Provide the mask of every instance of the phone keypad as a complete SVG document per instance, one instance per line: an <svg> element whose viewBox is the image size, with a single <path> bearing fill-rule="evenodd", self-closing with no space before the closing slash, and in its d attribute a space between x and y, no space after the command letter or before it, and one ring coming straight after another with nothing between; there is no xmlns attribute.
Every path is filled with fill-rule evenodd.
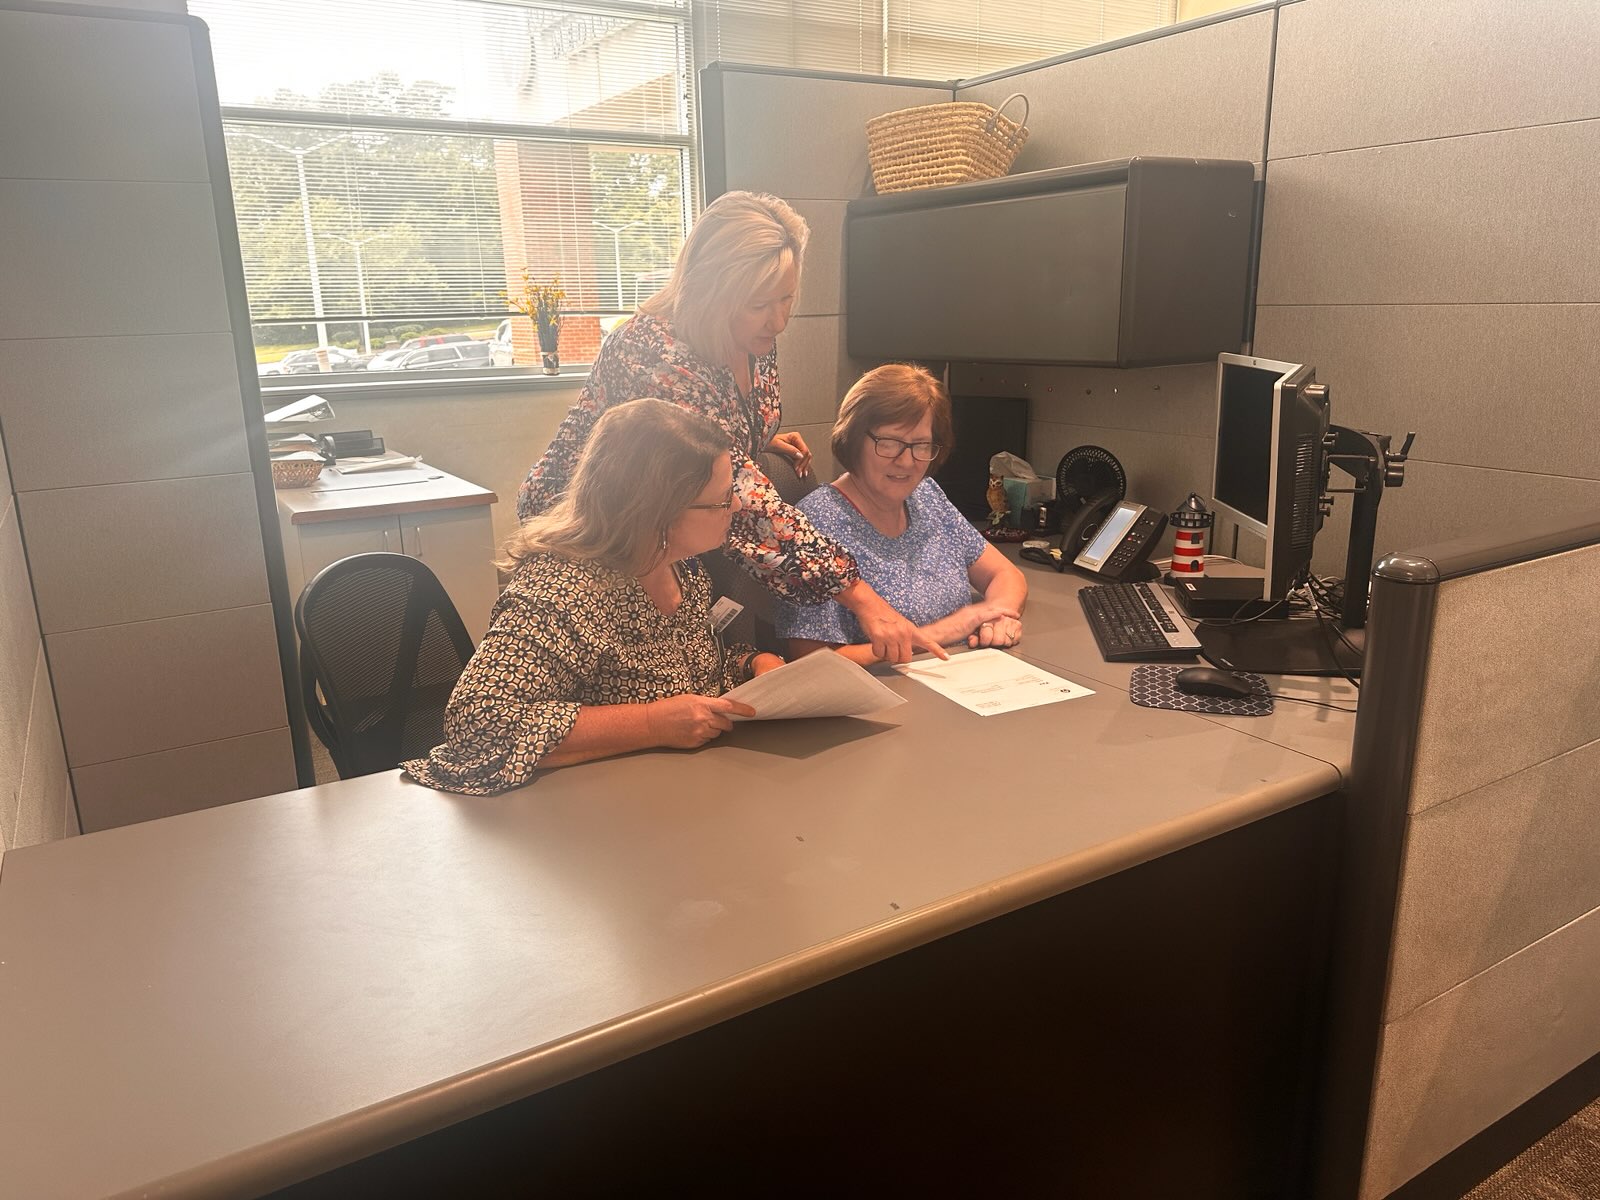
<svg viewBox="0 0 1600 1200"><path fill-rule="evenodd" d="M1147 542L1152 530L1160 519L1160 515L1147 511L1138 518L1125 535L1117 548L1108 558L1102 570L1107 574L1116 575L1142 557Z"/></svg>

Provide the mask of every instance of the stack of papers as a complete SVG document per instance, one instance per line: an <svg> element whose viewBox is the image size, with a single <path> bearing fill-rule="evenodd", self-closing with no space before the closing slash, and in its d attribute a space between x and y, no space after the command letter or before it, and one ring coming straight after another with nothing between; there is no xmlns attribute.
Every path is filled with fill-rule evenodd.
<svg viewBox="0 0 1600 1200"><path fill-rule="evenodd" d="M906 701L861 667L831 651L817 651L757 677L725 693L726 697L746 704L756 710L756 720L841 716L860 716L901 705ZM733 717L739 721L753 718Z"/></svg>

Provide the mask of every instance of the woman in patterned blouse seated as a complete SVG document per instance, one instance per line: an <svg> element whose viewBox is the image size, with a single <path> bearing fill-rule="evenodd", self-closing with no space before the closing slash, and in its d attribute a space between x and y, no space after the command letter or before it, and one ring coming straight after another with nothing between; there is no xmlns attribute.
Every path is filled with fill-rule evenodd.
<svg viewBox="0 0 1600 1200"><path fill-rule="evenodd" d="M817 529L852 549L863 576L878 592L940 644L1007 647L1020 641L1027 586L1023 574L964 519L928 474L944 461L952 447L950 404L945 388L924 368L893 363L870 371L852 386L840 408L831 439L836 461L848 468L831 486L814 489L799 505ZM836 605L808 608L787 604L780 608L776 624L795 657L829 646L858 662L874 662L879 656L850 613Z"/></svg>
<svg viewBox="0 0 1600 1200"><path fill-rule="evenodd" d="M459 679L445 714L445 743L404 769L423 784L459 793L489 795L526 782L538 767L555 767L650 747L697 748L731 728L731 716L754 716L752 709L720 694L784 660L743 645L722 646L710 628L708 576L694 556L721 546L739 506L728 440L716 424L657 399L643 399L610 409L596 423L562 500L511 536L502 567L515 572L492 612L490 628Z"/></svg>
<svg viewBox="0 0 1600 1200"><path fill-rule="evenodd" d="M814 528L799 510L784 501L758 464L761 453L770 449L789 457L799 474L809 474L811 453L799 433L782 433L776 339L788 323L798 288L808 228L788 204L772 196L730 191L706 207L687 238L666 287L642 303L637 314L605 338L580 396L519 490L518 515L524 521L549 509L562 493L599 416L610 407L643 396L657 397L716 421L731 438L741 510L733 519L726 551L778 597L828 609L830 598L850 609L867 639L888 659L902 662L919 648L943 653L863 580L850 553Z"/></svg>

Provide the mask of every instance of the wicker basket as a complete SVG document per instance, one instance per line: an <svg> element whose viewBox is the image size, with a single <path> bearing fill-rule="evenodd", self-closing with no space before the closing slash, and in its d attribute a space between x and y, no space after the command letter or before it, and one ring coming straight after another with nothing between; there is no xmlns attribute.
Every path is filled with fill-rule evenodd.
<svg viewBox="0 0 1600 1200"><path fill-rule="evenodd" d="M997 109L979 102L954 102L917 107L884 114L867 122L868 150L876 191L881 194L997 178L1006 174L1027 137L1028 100L1018 92L1006 98ZM1023 102L1023 118L1019 123L1004 115L1004 109L1018 98Z"/></svg>
<svg viewBox="0 0 1600 1200"><path fill-rule="evenodd" d="M287 458L272 461L271 465L274 487L278 489L306 488L312 485L319 477L325 463L319 458Z"/></svg>

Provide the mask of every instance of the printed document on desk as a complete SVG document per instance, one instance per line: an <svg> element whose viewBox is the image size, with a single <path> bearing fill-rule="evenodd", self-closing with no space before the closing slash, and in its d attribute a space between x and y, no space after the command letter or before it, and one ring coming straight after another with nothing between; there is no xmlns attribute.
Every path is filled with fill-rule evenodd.
<svg viewBox="0 0 1600 1200"><path fill-rule="evenodd" d="M952 656L947 662L934 659L897 665L896 670L978 714L988 716L1091 695L1095 692L996 649L980 649Z"/></svg>
<svg viewBox="0 0 1600 1200"><path fill-rule="evenodd" d="M861 716L902 704L906 701L858 665L831 651L817 651L744 683L726 693L726 697L746 704L756 710L756 718L732 718L736 720L761 720L840 716Z"/></svg>

